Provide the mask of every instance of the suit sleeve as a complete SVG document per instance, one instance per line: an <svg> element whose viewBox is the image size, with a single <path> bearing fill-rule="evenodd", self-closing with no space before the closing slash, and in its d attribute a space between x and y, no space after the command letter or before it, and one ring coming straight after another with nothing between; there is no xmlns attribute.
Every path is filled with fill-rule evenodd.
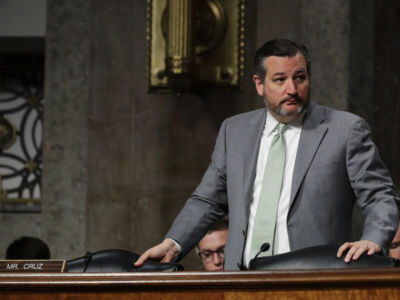
<svg viewBox="0 0 400 300"><path fill-rule="evenodd" d="M226 121L224 121L220 129L210 164L203 177L201 182L184 206L178 215L166 236L178 242L182 248L181 257L185 256L200 240L205 234L212 223L221 218L228 212L226 177L226 151L225 147Z"/></svg>
<svg viewBox="0 0 400 300"><path fill-rule="evenodd" d="M365 216L365 220L362 240L369 240L374 242L381 246L384 254L387 254L389 246L397 229L398 219L398 210L397 205L399 198L389 173L379 155L376 147L370 138L370 131L368 125L363 119L359 119L352 127L349 137L347 146L346 157L347 168L351 184L357 201Z"/></svg>

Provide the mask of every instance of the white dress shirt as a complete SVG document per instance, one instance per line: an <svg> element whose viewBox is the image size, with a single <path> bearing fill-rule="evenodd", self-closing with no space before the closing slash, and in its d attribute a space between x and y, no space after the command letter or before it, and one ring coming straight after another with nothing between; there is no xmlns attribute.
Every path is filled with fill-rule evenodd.
<svg viewBox="0 0 400 300"><path fill-rule="evenodd" d="M273 255L288 252L290 248L287 229L287 218L289 207L294 166L302 127L302 118L297 118L294 122L290 123L284 134L286 145L286 157L282 188L278 208L273 249ZM273 138L277 133L277 127L278 123L271 114L267 112L266 122L262 136L260 146L257 164L256 175L253 188L253 200L250 209L248 228L243 261L245 267L248 267L251 259L250 254L255 216L259 200L266 162L270 146Z"/></svg>

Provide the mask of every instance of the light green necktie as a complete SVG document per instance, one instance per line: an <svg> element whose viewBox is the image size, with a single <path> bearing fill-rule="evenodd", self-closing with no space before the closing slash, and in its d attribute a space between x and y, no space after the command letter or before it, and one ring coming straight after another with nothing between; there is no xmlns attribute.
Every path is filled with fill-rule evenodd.
<svg viewBox="0 0 400 300"><path fill-rule="evenodd" d="M287 124L279 123L277 127L278 133L273 137L269 151L265 168L261 191L255 218L254 224L251 250L250 255L250 259L253 259L255 255L259 252L261 245L267 241L270 245L269 250L260 254L260 256L268 256L273 254L273 247L277 213L282 186L285 164L286 148L284 136L284 133L287 128Z"/></svg>

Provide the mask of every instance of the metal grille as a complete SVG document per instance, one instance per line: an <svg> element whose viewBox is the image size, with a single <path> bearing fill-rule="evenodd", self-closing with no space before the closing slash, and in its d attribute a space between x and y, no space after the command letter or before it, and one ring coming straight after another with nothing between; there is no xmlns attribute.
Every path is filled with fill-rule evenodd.
<svg viewBox="0 0 400 300"><path fill-rule="evenodd" d="M38 68L27 65L21 67L12 67L2 68L0 79L0 212L40 212L42 161L42 134L43 112L43 65Z"/></svg>

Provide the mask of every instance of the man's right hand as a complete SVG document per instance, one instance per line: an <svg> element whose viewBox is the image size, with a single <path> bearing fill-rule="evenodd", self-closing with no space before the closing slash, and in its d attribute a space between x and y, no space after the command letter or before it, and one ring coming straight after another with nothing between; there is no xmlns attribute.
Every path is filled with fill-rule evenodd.
<svg viewBox="0 0 400 300"><path fill-rule="evenodd" d="M144 252L134 264L137 268L138 267L142 266L144 262L148 259L150 259L163 262L169 262L173 261L173 259L179 255L179 250L175 244L172 240L167 238L161 243L151 248Z"/></svg>

